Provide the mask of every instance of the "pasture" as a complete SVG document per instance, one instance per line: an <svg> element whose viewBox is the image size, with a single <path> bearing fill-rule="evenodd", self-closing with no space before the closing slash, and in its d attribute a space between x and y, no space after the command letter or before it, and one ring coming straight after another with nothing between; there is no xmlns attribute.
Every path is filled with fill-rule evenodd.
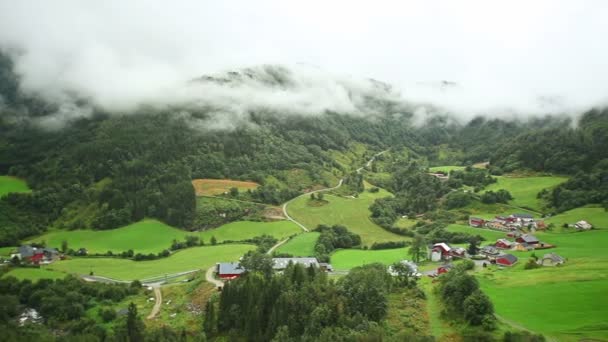
<svg viewBox="0 0 608 342"><path fill-rule="evenodd" d="M17 251L17 247L0 247L0 257L6 257L10 256L10 254L15 252Z"/></svg>
<svg viewBox="0 0 608 342"><path fill-rule="evenodd" d="M31 280L34 282L41 279L63 279L66 275L65 273L54 271L44 268L15 268L2 276L5 277L12 276L20 280L27 279Z"/></svg>
<svg viewBox="0 0 608 342"><path fill-rule="evenodd" d="M394 241L401 241L405 238L385 230L371 221L369 207L376 198L391 196L389 192L382 189L377 193L371 193L367 191L360 194L358 198L342 197L328 194L324 194L324 199L330 203L319 207L307 205L310 200L309 196L302 196L296 199L289 204L288 209L289 214L296 220L304 224L307 228L312 229L316 228L319 224L332 225L344 225L352 232L361 236L362 244L370 246L375 242Z"/></svg>
<svg viewBox="0 0 608 342"><path fill-rule="evenodd" d="M565 224L573 224L581 220L585 220L592 224L594 228L603 229L608 229L608 213L604 208L597 206L586 206L564 212L545 220L546 223L553 223L557 228L561 228Z"/></svg>
<svg viewBox="0 0 608 342"><path fill-rule="evenodd" d="M527 208L538 211L542 211L543 205L541 200L537 198L537 194L542 190L552 188L566 181L566 177L549 176L533 177L524 177L496 176L497 183L491 184L484 189L483 192L504 189L510 192L514 199L509 202L510 204L521 207Z"/></svg>
<svg viewBox="0 0 608 342"><path fill-rule="evenodd" d="M236 241L241 241L265 234L273 236L279 240L301 232L300 228L290 221L259 222L243 221L233 222L214 229L201 232L190 232L171 227L157 220L147 219L124 227L115 229L98 231L94 230L76 230L72 231L64 230L50 231L27 242L46 242L46 246L60 248L63 240L68 241L68 247L73 249L86 248L90 254L111 252L118 253L131 249L136 253L146 254L159 252L170 247L173 240L183 241L187 235L199 236L207 245L213 235L219 243L227 240Z"/></svg>
<svg viewBox="0 0 608 342"><path fill-rule="evenodd" d="M481 244L486 244L489 242L495 242L497 239L506 237L506 233L493 230L481 228L476 228L465 225L455 224L451 224L446 227L447 231L451 232L466 233L472 235L479 235L483 237L486 241Z"/></svg>
<svg viewBox="0 0 608 342"><path fill-rule="evenodd" d="M498 315L532 330L554 337L561 341L579 340L583 338L595 338L604 339L608 338L608 326L604 320L608 315L608 274L608 259L605 255L605 247L608 242L608 231L604 230L568 234L552 233L536 233L540 240L556 245L557 247L546 251L540 250L533 252L513 252L520 260L514 267L502 269L492 268L477 272L478 278L483 289L491 297ZM539 257L552 251L568 259L566 264L559 267L547 267L531 270L525 270L524 265L533 253Z"/></svg>
<svg viewBox="0 0 608 342"><path fill-rule="evenodd" d="M0 197L1 197L9 193L29 192L31 191L24 180L11 176L0 176Z"/></svg>
<svg viewBox="0 0 608 342"><path fill-rule="evenodd" d="M192 182L195 192L196 196L211 196L223 194L230 191L231 188L236 188L240 191L252 190L257 188L259 185L258 183L245 181L240 181L225 179L193 179Z"/></svg>
<svg viewBox="0 0 608 342"><path fill-rule="evenodd" d="M399 248L395 249L375 250L346 249L338 250L331 255L331 259L330 261L335 270L348 270L358 266L374 263L380 263L388 266L393 263L402 260L411 258L408 254L408 248Z"/></svg>
<svg viewBox="0 0 608 342"><path fill-rule="evenodd" d="M277 248L276 253L288 253L296 257L307 257L314 256L314 247L321 233L315 232L310 232L308 233L303 233L296 236L290 240L286 243Z"/></svg>
<svg viewBox="0 0 608 342"><path fill-rule="evenodd" d="M87 275L92 271L94 275L129 281L139 279L143 279L197 269L205 270L218 262L225 262L236 261L249 250L255 249L255 245L241 244L224 244L226 245L195 247L177 251L169 257L150 261L135 261L117 258L75 258L56 262L46 267L54 271L83 275Z"/></svg>

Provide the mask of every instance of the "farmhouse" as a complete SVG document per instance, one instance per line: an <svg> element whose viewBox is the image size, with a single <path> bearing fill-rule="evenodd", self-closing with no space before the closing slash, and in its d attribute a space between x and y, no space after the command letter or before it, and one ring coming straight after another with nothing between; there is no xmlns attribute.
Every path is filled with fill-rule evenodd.
<svg viewBox="0 0 608 342"><path fill-rule="evenodd" d="M505 239L498 239L495 244L495 247L501 249L511 249L513 246L513 242Z"/></svg>
<svg viewBox="0 0 608 342"><path fill-rule="evenodd" d="M539 240L534 236L530 234L524 234L522 235L516 239L517 242L522 243L526 243L530 245L538 244L539 242Z"/></svg>
<svg viewBox="0 0 608 342"><path fill-rule="evenodd" d="M22 261L37 264L43 260L44 256L43 249L38 248L27 245L23 245L18 248L18 253L13 255L20 259Z"/></svg>
<svg viewBox="0 0 608 342"><path fill-rule="evenodd" d="M482 218L470 217L469 220L469 224L470 226L479 228L484 226L486 221L483 219Z"/></svg>
<svg viewBox="0 0 608 342"><path fill-rule="evenodd" d="M431 261L435 261L448 260L451 258L451 252L452 248L448 245L445 243L435 243L430 249L430 257Z"/></svg>
<svg viewBox="0 0 608 342"><path fill-rule="evenodd" d="M246 271L240 264L236 262L230 263L216 263L216 271L218 276L223 279L234 279L239 277Z"/></svg>
<svg viewBox="0 0 608 342"><path fill-rule="evenodd" d="M517 263L518 259L517 257L511 254L504 254L506 255L501 255L496 258L496 263L497 265L506 266L510 267Z"/></svg>
<svg viewBox="0 0 608 342"><path fill-rule="evenodd" d="M586 221L582 220L580 221L579 221L574 225L577 230L589 230L593 228L593 226L589 223Z"/></svg>
<svg viewBox="0 0 608 342"><path fill-rule="evenodd" d="M517 242L513 244L512 250L517 251L529 251L534 249L535 248L531 246L526 243L519 243Z"/></svg>
<svg viewBox="0 0 608 342"><path fill-rule="evenodd" d="M290 263L295 264L300 264L307 268L311 266L316 267L321 266L316 258L304 257L299 258L273 258L273 270L284 270Z"/></svg>
<svg viewBox="0 0 608 342"><path fill-rule="evenodd" d="M487 256L495 256L499 254L501 252L494 246L485 246L481 248L480 253Z"/></svg>
<svg viewBox="0 0 608 342"><path fill-rule="evenodd" d="M543 266L557 266L561 265L565 263L565 259L562 257L554 253L548 253L543 256L543 257L538 263Z"/></svg>

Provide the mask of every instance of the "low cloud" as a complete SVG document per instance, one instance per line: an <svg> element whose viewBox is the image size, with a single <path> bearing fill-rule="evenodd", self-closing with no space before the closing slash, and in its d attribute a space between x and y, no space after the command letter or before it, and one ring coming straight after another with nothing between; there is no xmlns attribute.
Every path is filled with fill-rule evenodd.
<svg viewBox="0 0 608 342"><path fill-rule="evenodd" d="M608 101L608 50L602 42L608 31L604 19L608 14L608 3L601 1L515 1L500 3L482 1L442 2L379 1L369 2L336 1L329 4L319 1L296 2L268 1L253 2L143 1L106 1L94 3L74 0L61 0L50 2L0 0L0 48L16 52L16 67L21 77L23 91L38 93L62 103L67 93L75 93L110 111L126 112L144 104L160 106L187 103L210 108L218 127L229 126L252 110L269 109L277 112L317 115L327 110L366 115L378 110L377 101L400 103L418 113L449 112L464 121L478 115L507 118L551 114L575 115L593 106L605 105ZM54 118L45 118L43 124L51 126L91 113L64 103ZM246 72L248 65L256 77L225 81L231 71ZM214 80L196 79L204 75L213 76ZM390 87L369 78L387 82Z"/></svg>

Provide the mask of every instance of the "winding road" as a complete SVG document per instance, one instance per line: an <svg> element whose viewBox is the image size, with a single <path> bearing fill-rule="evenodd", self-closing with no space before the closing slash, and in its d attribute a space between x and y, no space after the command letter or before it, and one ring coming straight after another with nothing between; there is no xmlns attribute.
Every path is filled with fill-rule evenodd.
<svg viewBox="0 0 608 342"><path fill-rule="evenodd" d="M288 204L295 200L304 196L309 196L314 193L330 191L337 189L342 186L344 179L345 178L341 178L336 186L333 187L316 190L299 195L284 203L282 207L284 216L290 221L294 223L300 227L303 231L308 232L310 231L305 225L292 218L288 213L287 208ZM387 152L389 150L384 150L384 151L377 153L370 158L365 165L355 170L359 173L366 167L370 166L374 161L377 157Z"/></svg>
<svg viewBox="0 0 608 342"><path fill-rule="evenodd" d="M222 281L215 279L213 275L215 271L216 267L215 265L206 270L205 278L206 276L206 281L211 283L217 287L219 288L223 287L224 283Z"/></svg>

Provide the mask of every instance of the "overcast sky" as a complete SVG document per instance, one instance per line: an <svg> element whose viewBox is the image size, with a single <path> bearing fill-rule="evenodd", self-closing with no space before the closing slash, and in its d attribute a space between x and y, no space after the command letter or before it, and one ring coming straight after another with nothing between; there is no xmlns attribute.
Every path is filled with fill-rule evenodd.
<svg viewBox="0 0 608 342"><path fill-rule="evenodd" d="M568 111L573 112L608 103L608 1L353 1L94 1L24 1L0 0L0 47L22 50L17 69L23 74L24 89L48 92L63 89L76 89L94 98L102 105L135 102L158 97L184 81L206 73L261 64L309 65L339 77L363 78L370 77L393 84L408 101L433 103L461 113L531 113ZM456 82L456 86L444 90L438 86L442 80Z"/></svg>

